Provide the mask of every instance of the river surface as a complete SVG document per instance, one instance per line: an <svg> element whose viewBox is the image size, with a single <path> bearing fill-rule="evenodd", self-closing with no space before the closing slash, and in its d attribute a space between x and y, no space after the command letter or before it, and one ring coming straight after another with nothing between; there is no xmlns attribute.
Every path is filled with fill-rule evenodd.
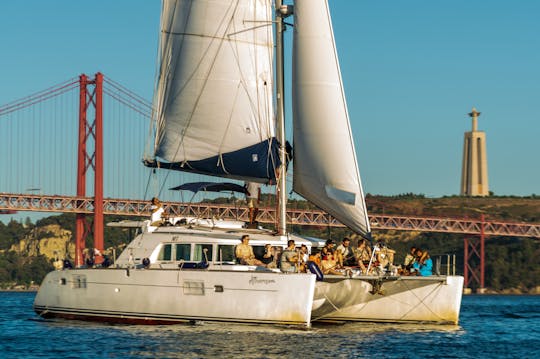
<svg viewBox="0 0 540 359"><path fill-rule="evenodd" d="M464 296L459 325L389 324L357 323L337 325L315 325L310 331L260 325L240 325L200 323L194 325L150 326L115 325L62 320L42 320L31 310L35 292L0 292L0 358L233 358L237 359L244 358L540 358L540 296Z"/></svg>

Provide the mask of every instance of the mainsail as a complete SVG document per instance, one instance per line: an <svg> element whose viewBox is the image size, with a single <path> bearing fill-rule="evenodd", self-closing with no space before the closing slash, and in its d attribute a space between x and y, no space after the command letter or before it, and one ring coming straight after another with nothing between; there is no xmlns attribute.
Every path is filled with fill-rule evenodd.
<svg viewBox="0 0 540 359"><path fill-rule="evenodd" d="M274 170L279 166L273 106L273 54L272 9L270 0L163 0L158 76L153 107L157 109L155 151L156 160L146 161L147 165L156 166L238 179L265 182L275 179Z"/></svg>
<svg viewBox="0 0 540 359"><path fill-rule="evenodd" d="M328 5L326 0L295 0L295 18L293 52L293 78L292 85L293 97L294 175L293 190L330 214L354 231L365 236L369 234L370 229L349 120L336 51Z"/></svg>

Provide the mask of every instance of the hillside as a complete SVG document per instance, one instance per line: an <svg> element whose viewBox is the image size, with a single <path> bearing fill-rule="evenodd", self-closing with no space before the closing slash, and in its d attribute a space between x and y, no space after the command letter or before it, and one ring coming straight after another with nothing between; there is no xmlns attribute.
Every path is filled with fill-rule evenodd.
<svg viewBox="0 0 540 359"><path fill-rule="evenodd" d="M392 197L374 196L368 195L366 201L369 212L381 214L410 215L427 216L479 218L484 213L486 220L536 223L540 223L540 196L522 197L461 197L457 196L437 198L426 198L420 195L407 194Z"/></svg>

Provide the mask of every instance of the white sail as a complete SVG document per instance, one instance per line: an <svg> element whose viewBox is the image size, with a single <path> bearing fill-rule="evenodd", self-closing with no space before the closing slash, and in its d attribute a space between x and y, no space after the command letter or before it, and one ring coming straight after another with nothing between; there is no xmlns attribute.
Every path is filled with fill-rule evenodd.
<svg viewBox="0 0 540 359"><path fill-rule="evenodd" d="M298 193L333 216L352 230L363 235L369 234L370 229L349 120L335 45L327 0L296 0L293 52L293 91L294 161L294 191Z"/></svg>
<svg viewBox="0 0 540 359"><path fill-rule="evenodd" d="M154 106L157 110L155 156L170 163L180 164L174 169L191 170L197 172L236 178L267 177L269 173L260 174L249 168L259 166L266 172L272 172L276 165L271 146L275 144L274 134L275 128L273 109L273 54L272 9L270 0L163 0L158 76Z"/></svg>

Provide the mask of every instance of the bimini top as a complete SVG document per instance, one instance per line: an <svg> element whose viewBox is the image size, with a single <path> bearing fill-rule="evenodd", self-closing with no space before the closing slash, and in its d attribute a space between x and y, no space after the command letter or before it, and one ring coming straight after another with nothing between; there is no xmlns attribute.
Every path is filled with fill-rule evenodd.
<svg viewBox="0 0 540 359"><path fill-rule="evenodd" d="M220 183L210 182L193 182L191 183L186 183L176 187L169 189L172 190L187 190L196 193L200 191L218 192L223 191L230 191L242 193L247 194L247 189L240 185L234 183L224 182Z"/></svg>

